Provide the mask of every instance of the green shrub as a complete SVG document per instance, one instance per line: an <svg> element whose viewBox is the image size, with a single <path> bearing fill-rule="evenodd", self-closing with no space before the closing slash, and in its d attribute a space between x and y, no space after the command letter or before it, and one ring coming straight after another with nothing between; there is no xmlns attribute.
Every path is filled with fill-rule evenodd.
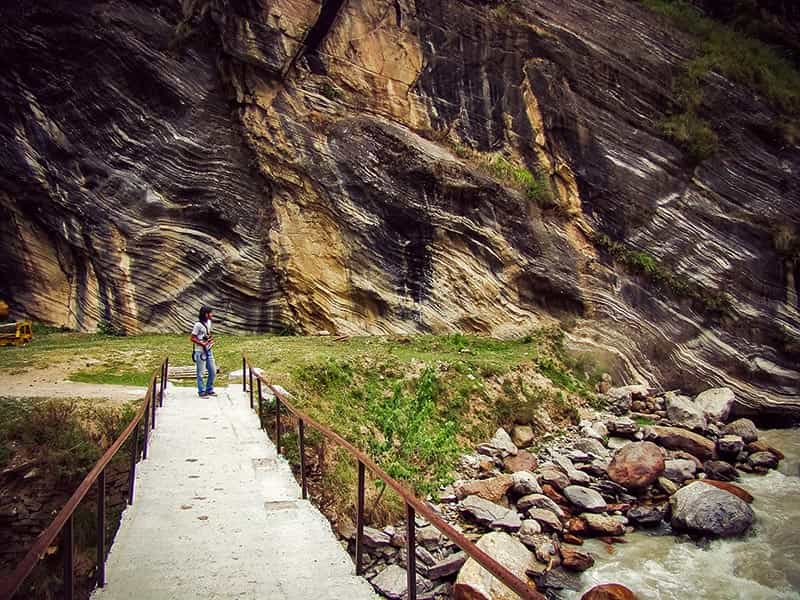
<svg viewBox="0 0 800 600"><path fill-rule="evenodd" d="M331 84L326 82L321 85L320 89L320 93L327 98L333 101L338 100L343 96L340 90Z"/></svg>
<svg viewBox="0 0 800 600"><path fill-rule="evenodd" d="M669 291L676 296L688 298L695 301L708 311L721 314L728 314L731 308L730 298L722 291L709 289L696 282L675 273L662 264L654 257L644 252L630 250L624 244L614 241L605 234L595 234L594 239L595 244L609 253L615 260L629 268L633 272L648 278L652 283Z"/></svg>
<svg viewBox="0 0 800 600"><path fill-rule="evenodd" d="M667 118L660 123L660 128L667 137L678 144L689 156L694 163L699 163L709 158L715 154L718 148L718 137L708 123L691 111L687 111Z"/></svg>
<svg viewBox="0 0 800 600"><path fill-rule="evenodd" d="M27 452L35 453L41 466L54 479L70 485L80 480L99 458L104 450L121 432L135 413L135 404L122 406L83 401L57 399L43 400L0 398L0 447L9 450L11 441ZM6 452L6 460L11 459L10 452Z"/></svg>

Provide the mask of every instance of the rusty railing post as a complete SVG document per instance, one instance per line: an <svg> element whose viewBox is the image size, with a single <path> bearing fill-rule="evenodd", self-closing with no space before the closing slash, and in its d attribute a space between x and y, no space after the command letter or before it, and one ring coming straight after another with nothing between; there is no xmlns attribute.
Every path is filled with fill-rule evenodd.
<svg viewBox="0 0 800 600"><path fill-rule="evenodd" d="M302 499L307 499L308 496L307 491L307 485L305 463L304 423L303 419L299 419L299 443L300 463L301 479Z"/></svg>
<svg viewBox="0 0 800 600"><path fill-rule="evenodd" d="M242 388L243 392L247 392L246 377L246 360L244 356L242 358Z"/></svg>
<svg viewBox="0 0 800 600"><path fill-rule="evenodd" d="M148 448L149 426L150 404L148 403L152 400L147 400L144 411L144 428L142 444L142 459L146 460L148 456Z"/></svg>
<svg viewBox="0 0 800 600"><path fill-rule="evenodd" d="M406 503L407 520L407 597L408 600L416 600L416 566L415 543L415 513L414 509L410 504Z"/></svg>
<svg viewBox="0 0 800 600"><path fill-rule="evenodd" d="M276 430L276 450L279 455L281 451L281 434L280 411L280 399L276 394L275 399L275 408Z"/></svg>
<svg viewBox="0 0 800 600"><path fill-rule="evenodd" d="M138 435L139 425L137 424L132 433L132 446L131 461L129 477L129 482L128 505L132 504L134 499L135 475L136 465L138 457Z"/></svg>
<svg viewBox="0 0 800 600"><path fill-rule="evenodd" d="M257 409L260 427L262 429L264 429L262 410L263 399L262 396L262 382L260 378L257 378L257 383L258 409ZM252 409L252 402L251 407Z"/></svg>
<svg viewBox="0 0 800 600"><path fill-rule="evenodd" d="M72 600L74 595L74 577L73 573L74 567L74 519L71 514L64 527L62 535L62 541L64 554L63 577L64 596L65 600Z"/></svg>
<svg viewBox="0 0 800 600"><path fill-rule="evenodd" d="M106 469L104 468L100 473L97 482L98 499L97 522L97 562L98 568L97 583L98 587L104 587L106 580L105 557L105 524L106 502Z"/></svg>
<svg viewBox="0 0 800 600"><path fill-rule="evenodd" d="M163 407L164 396L167 386L168 379L169 361L168 357L164 360L162 372L161 387L160 402L159 406Z"/></svg>
<svg viewBox="0 0 800 600"><path fill-rule="evenodd" d="M158 400L156 389L156 379L157 378L153 377L151 390L151 407L152 411L151 422L151 429L155 429L156 425L156 418L157 398Z"/></svg>
<svg viewBox="0 0 800 600"><path fill-rule="evenodd" d="M251 408L253 407L254 395L253 374L253 369L251 365L249 369L250 389L250 404Z"/></svg>
<svg viewBox="0 0 800 600"><path fill-rule="evenodd" d="M365 465L359 460L358 467L357 509L356 524L356 575L363 575L363 541L364 519L365 497Z"/></svg>

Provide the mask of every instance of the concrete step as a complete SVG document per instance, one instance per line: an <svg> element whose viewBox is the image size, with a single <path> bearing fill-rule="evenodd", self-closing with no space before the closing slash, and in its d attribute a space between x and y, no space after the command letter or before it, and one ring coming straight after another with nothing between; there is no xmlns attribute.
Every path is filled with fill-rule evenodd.
<svg viewBox="0 0 800 600"><path fill-rule="evenodd" d="M308 502L300 499L300 490L287 463L259 427L257 416L249 409L249 397L236 385L220 391L217 398L198 398L194 389L170 386L157 418L157 427L150 441L149 459L138 464L135 503L123 513L121 526L109 556L107 586L92 593L96 600L131 598L259 598L278 600L340 599L354 600L378 598L364 578L355 576L353 562L334 535L326 518Z"/></svg>

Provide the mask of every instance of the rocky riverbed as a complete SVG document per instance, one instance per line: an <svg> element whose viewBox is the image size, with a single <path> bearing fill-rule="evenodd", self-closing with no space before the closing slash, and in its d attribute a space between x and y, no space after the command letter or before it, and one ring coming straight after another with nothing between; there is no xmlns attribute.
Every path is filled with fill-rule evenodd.
<svg viewBox="0 0 800 600"><path fill-rule="evenodd" d="M727 387L708 390L692 398L671 391L656 397L644 386L605 389L611 411L588 418L551 443L539 446L528 427L515 426L510 433L500 428L493 438L461 458L459 479L441 493L435 505L442 515L508 568L552 598L590 598L589 588L606 583L624 584L613 597L680 598L691 588L691 597L718 598L798 597L800 578L793 556L799 551L790 527L799 513L793 500L800 489L797 463L800 446L796 430L762 432L749 419L730 419L734 395ZM515 597L424 522L417 522L418 598L483 598L490 600ZM385 598L405 598L404 530L400 527L367 531L368 577Z"/></svg>

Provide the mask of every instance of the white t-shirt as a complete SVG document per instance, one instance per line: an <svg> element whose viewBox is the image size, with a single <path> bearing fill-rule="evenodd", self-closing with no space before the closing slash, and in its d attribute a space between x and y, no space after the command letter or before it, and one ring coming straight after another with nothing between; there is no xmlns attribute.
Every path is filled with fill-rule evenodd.
<svg viewBox="0 0 800 600"><path fill-rule="evenodd" d="M192 331L192 336L204 341L211 335L211 321L207 321L204 323L199 321L194 324ZM202 351L203 347L195 343L192 348L197 351Z"/></svg>

